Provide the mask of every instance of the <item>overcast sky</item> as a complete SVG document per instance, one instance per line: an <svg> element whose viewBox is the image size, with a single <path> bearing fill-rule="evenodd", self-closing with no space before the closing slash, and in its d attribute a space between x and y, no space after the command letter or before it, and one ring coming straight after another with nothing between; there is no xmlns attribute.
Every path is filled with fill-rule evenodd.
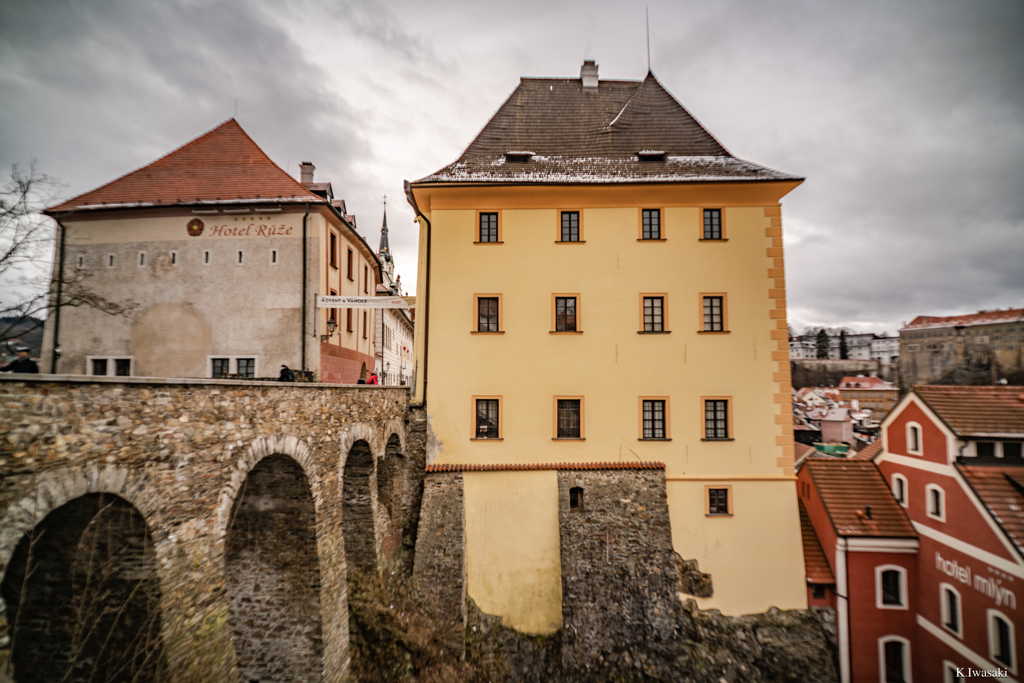
<svg viewBox="0 0 1024 683"><path fill-rule="evenodd" d="M577 77L584 57L598 60L601 78L642 79L647 70L643 3L605 2L439 2L175 0L1 0L0 5L0 168L36 159L37 170L64 180L68 196L87 191L154 159L234 116L271 158L295 176L300 160L314 161L317 180L331 181L373 246L379 238L383 195L387 194L391 243L406 290L415 291L416 237L412 211L404 201L401 181L417 179L455 160L524 76ZM800 1L650 1L652 69L664 85L736 156L808 178L784 200L790 320L795 327L822 325L891 332L918 314L942 315L1024 305L1024 9L1021 0L805 2Z"/></svg>

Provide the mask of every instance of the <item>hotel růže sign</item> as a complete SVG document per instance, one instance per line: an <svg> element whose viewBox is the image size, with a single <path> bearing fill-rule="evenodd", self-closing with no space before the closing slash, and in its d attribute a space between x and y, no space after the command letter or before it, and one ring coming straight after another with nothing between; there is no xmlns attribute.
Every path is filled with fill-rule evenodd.
<svg viewBox="0 0 1024 683"><path fill-rule="evenodd" d="M191 236L196 237L204 235L212 237L287 237L294 234L295 228L284 224L270 224L263 222L271 219L263 219L249 220L245 219L237 224L226 224L204 225L203 221L198 218L193 218L186 225L187 233Z"/></svg>

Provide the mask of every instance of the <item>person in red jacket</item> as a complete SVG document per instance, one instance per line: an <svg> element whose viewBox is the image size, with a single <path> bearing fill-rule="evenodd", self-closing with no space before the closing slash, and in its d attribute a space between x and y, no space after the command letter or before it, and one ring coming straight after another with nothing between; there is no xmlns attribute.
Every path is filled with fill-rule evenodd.
<svg viewBox="0 0 1024 683"><path fill-rule="evenodd" d="M372 385L378 385L379 383L377 373L374 371L372 371L370 377L367 381L367 384Z"/></svg>

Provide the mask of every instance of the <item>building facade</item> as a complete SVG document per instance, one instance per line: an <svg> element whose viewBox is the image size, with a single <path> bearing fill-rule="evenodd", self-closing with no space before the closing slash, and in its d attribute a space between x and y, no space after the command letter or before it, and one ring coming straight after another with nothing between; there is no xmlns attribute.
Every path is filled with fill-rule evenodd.
<svg viewBox="0 0 1024 683"><path fill-rule="evenodd" d="M1024 368L1024 309L996 310L966 315L945 317L919 316L900 331L900 360L902 376L907 384L924 384L934 382L952 374L974 375L994 383L1010 374L1019 375Z"/></svg>
<svg viewBox="0 0 1024 683"><path fill-rule="evenodd" d="M799 491L837 580L837 620L843 680L897 682L971 680L968 669L993 672L985 675L1004 681L1020 681L1021 631L1024 626L1024 606L1018 602L1024 575L1024 406L1018 387L919 386L903 397L882 423L882 438L871 450L871 461L808 458L801 470Z"/></svg>
<svg viewBox="0 0 1024 683"><path fill-rule="evenodd" d="M403 309L381 309L377 316L376 339L376 370L381 384L386 385L410 386L412 377L413 359L414 328L411 312ZM377 256L382 265L382 280L377 287L377 294L398 296L402 294L400 276L396 275L393 257L389 247L387 221L385 212Z"/></svg>
<svg viewBox="0 0 1024 683"><path fill-rule="evenodd" d="M345 216L342 202L334 199L330 183L313 183L313 164L303 163L301 183L274 164L233 118L156 161L103 186L47 210L60 226L52 296L56 302L64 277L85 273L89 290L111 302L130 302L131 314L113 317L88 306L55 305L44 332L43 371L109 376L277 378L283 364L330 382L356 382L363 367L374 368L373 310L317 310L316 294L356 295L377 290L379 261ZM336 322L338 331L328 336L328 319Z"/></svg>
<svg viewBox="0 0 1024 683"><path fill-rule="evenodd" d="M839 385L841 400L852 405L857 400L857 409L869 409L884 416L895 404L899 397L899 388L894 384L876 377L859 375L844 377Z"/></svg>
<svg viewBox="0 0 1024 683"><path fill-rule="evenodd" d="M806 607L799 515L794 497L793 446L781 201L802 179L732 157L657 81L603 81L592 62L584 64L580 78L525 79L455 163L406 187L421 226L416 348L416 399L425 400L429 417L428 464L478 469L466 481L468 593L486 613L500 615L516 629L549 634L561 625L557 463L664 462L674 549L713 577L714 597L697 598L699 606L739 614Z"/></svg>

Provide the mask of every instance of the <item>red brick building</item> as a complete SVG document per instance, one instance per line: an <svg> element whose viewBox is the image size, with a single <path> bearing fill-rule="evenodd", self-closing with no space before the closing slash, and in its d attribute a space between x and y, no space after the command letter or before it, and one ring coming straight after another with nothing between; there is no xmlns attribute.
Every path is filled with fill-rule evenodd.
<svg viewBox="0 0 1024 683"><path fill-rule="evenodd" d="M958 673L969 680L969 670L997 671L999 680L1020 680L1021 631L1024 613L1017 595L1024 589L1024 394L1019 387L921 386L904 396L882 424L881 446L871 461L809 458L799 474L798 490L809 520L836 577L836 609L843 681L956 681Z"/></svg>

